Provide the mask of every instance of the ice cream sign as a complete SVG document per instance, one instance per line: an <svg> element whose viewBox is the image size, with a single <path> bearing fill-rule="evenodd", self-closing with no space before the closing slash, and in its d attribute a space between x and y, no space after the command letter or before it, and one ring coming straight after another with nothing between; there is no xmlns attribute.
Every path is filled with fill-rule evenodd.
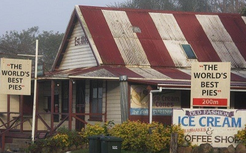
<svg viewBox="0 0 246 153"><path fill-rule="evenodd" d="M3 94L25 95L30 95L31 93L31 60L12 59L2 58L1 61L1 66L0 85L0 93Z"/></svg>
<svg viewBox="0 0 246 153"><path fill-rule="evenodd" d="M239 141L235 138L235 134L237 134L237 131L245 128L246 120L245 114L245 110L227 109L173 109L173 124L180 125L183 130L184 128L185 136L185 140L192 143L194 145L198 145L206 143L210 143L213 147L227 147L231 144L235 146Z"/></svg>
<svg viewBox="0 0 246 153"><path fill-rule="evenodd" d="M230 72L231 66L229 62L194 62L193 64L192 62L191 81L191 106L200 106L219 107L227 107L229 106L230 96Z"/></svg>

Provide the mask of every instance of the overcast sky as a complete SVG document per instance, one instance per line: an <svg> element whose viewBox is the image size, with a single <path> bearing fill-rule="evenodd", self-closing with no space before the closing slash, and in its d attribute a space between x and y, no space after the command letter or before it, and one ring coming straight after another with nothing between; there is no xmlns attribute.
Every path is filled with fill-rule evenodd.
<svg viewBox="0 0 246 153"><path fill-rule="evenodd" d="M111 5L117 3L121 2L125 2L127 0L0 0L0 37L7 32L5 31L14 31L12 30L18 31L27 30L27 29L35 26L39 27L40 32L44 31L52 31L57 32L64 33L75 5L103 6Z"/></svg>

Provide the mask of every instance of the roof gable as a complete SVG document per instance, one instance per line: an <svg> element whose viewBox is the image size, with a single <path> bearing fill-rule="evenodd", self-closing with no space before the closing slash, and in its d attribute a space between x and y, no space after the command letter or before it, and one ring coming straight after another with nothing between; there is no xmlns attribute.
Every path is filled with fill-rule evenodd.
<svg viewBox="0 0 246 153"><path fill-rule="evenodd" d="M59 69L67 69L84 67L88 67L97 66L97 63L88 41L88 40L81 27L80 23L77 21L75 24L74 28L69 40L68 39L68 44L63 56L63 58L60 64Z"/></svg>

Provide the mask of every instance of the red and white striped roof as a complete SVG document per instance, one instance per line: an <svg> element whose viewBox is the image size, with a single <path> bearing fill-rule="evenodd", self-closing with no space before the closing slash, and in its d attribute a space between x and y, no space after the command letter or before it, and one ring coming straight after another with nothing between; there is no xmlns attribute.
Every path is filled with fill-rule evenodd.
<svg viewBox="0 0 246 153"><path fill-rule="evenodd" d="M246 49L246 17L243 17L238 14L220 14L196 13L174 12L148 10L130 9L121 9L101 7L81 6L76 6L71 18L69 25L54 65L54 71L62 69L61 66L64 61L66 55L67 49L70 45L68 40L72 39L74 25L77 21L88 40L90 49L95 61L90 67L86 67L82 64L76 67L76 73L70 74L70 77L92 77L117 78L121 75L128 75L131 79L162 80L190 80L190 70L191 62L231 62L232 72L232 81L246 82ZM198 59L188 59L180 44L190 44Z"/></svg>

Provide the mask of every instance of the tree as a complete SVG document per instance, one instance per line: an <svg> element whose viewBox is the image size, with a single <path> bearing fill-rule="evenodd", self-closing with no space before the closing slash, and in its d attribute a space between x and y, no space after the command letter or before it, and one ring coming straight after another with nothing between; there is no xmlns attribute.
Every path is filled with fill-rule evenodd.
<svg viewBox="0 0 246 153"><path fill-rule="evenodd" d="M38 29L40 29L37 27L33 27L26 30L22 30L21 32L13 31L8 32L0 37L0 49L1 57L9 57L16 58L18 53L19 54L28 54L35 55L36 46L35 43L37 38L39 41L39 54L43 55L41 61L43 61L45 69L48 70L50 69L54 60L56 54L59 48L63 35L64 34L59 34L58 32L54 33L53 31L43 31L43 33L39 33ZM22 57L17 57L20 58Z"/></svg>
<svg viewBox="0 0 246 153"><path fill-rule="evenodd" d="M246 0L126 0L125 2L121 3L117 3L109 7L126 8L149 9L158 10L175 10L181 11L202 12L209 12L230 13L241 13L246 4Z"/></svg>
<svg viewBox="0 0 246 153"><path fill-rule="evenodd" d="M115 3L115 5L109 5L109 7L126 8L130 8L145 9L162 10L175 10L175 1L178 1L176 0L126 0L125 2L119 3Z"/></svg>
<svg viewBox="0 0 246 153"><path fill-rule="evenodd" d="M210 1L208 0L179 0L178 3L179 10L184 11L200 12L211 12L211 10L210 6L208 2Z"/></svg>
<svg viewBox="0 0 246 153"><path fill-rule="evenodd" d="M240 13L243 8L244 6L245 8L246 1L244 0L213 0L213 2L216 7L217 8L213 11L219 12L228 13Z"/></svg>
<svg viewBox="0 0 246 153"><path fill-rule="evenodd" d="M44 65L49 71L51 68L55 58L60 45L64 34L61 34L57 32L56 33L45 31L43 31L43 33L38 35L39 45L39 53L43 55L43 59Z"/></svg>
<svg viewBox="0 0 246 153"><path fill-rule="evenodd" d="M23 30L22 32L13 31L7 32L1 37L0 38L0 49L2 53L8 57L14 55L19 54L23 54L23 53L27 54L31 54L35 53L35 44L33 47L33 43L35 43L36 36L38 32L38 27L32 27L27 30Z"/></svg>

